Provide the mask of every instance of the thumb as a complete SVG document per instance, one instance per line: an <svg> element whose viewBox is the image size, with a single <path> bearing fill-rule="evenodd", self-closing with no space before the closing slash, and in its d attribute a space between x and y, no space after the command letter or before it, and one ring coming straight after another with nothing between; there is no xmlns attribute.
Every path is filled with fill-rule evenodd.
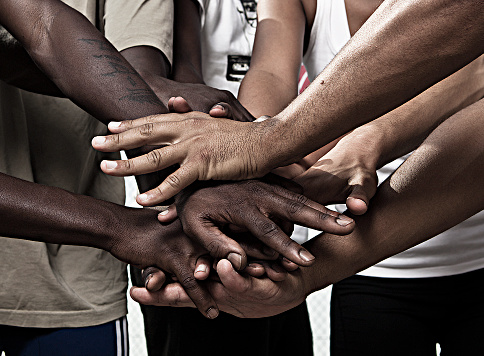
<svg viewBox="0 0 484 356"><path fill-rule="evenodd" d="M377 182L376 171L374 175L370 174L361 174L357 179L353 179L351 183L352 188L348 197L347 198L346 203L348 210L352 213L356 215L362 215L367 211L371 198L375 195L377 187Z"/></svg>
<svg viewBox="0 0 484 356"><path fill-rule="evenodd" d="M184 98L180 97L171 97L168 102L168 108L170 112L179 113L186 113L192 111L192 109L188 103Z"/></svg>
<svg viewBox="0 0 484 356"><path fill-rule="evenodd" d="M161 211L158 215L158 220L162 223L170 223L174 221L177 217L177 213L176 206L173 204L169 206L166 209Z"/></svg>
<svg viewBox="0 0 484 356"><path fill-rule="evenodd" d="M232 110L230 105L226 103L222 102L216 104L210 109L209 114L211 116L215 118L225 118L232 119Z"/></svg>

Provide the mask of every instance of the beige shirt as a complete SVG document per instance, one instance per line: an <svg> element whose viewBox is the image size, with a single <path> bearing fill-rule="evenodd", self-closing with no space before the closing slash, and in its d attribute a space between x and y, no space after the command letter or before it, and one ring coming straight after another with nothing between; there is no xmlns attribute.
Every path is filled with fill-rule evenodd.
<svg viewBox="0 0 484 356"><path fill-rule="evenodd" d="M78 327L95 325L114 320L126 314L126 292L127 282L126 265L104 251L95 248L40 243L0 237L0 324L27 327ZM26 92L0 82L0 171L27 180L118 203L124 204L124 179L107 176L100 171L99 162L107 155L94 151L89 143L93 136L107 133L106 127L66 99L53 98ZM171 58L173 3L168 0L107 0L102 3L91 0L67 0L68 4L82 12L95 24L97 18L104 19L106 35L119 50L139 45L149 45L158 48Z"/></svg>

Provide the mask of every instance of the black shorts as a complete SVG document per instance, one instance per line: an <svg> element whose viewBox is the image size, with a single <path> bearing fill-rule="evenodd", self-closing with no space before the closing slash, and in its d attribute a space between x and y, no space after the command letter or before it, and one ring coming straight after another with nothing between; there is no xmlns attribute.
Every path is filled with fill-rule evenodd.
<svg viewBox="0 0 484 356"><path fill-rule="evenodd" d="M331 356L368 356L419 356L436 355L436 343L440 344L442 356L461 356L484 355L484 269L468 273L444 277L407 279L399 278L381 278L361 276L353 276L335 284L332 291L331 310Z"/></svg>

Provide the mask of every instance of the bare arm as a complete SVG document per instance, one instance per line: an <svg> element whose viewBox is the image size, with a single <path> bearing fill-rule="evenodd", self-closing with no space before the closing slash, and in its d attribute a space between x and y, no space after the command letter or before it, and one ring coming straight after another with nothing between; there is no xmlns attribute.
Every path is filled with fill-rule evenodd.
<svg viewBox="0 0 484 356"><path fill-rule="evenodd" d="M367 214L357 218L357 227L346 242L329 236L312 241L308 247L319 257L329 256L330 264L336 263L343 270L339 273L336 265L326 272L322 270L328 267L322 263L318 272L313 275L316 282L314 289L332 283L426 240L446 230L480 211L484 208L484 189L480 183L484 169L484 144L482 137L484 130L482 115L484 108L484 100L480 100L442 123L395 173L381 185L373 201L373 207Z"/></svg>
<svg viewBox="0 0 484 356"><path fill-rule="evenodd" d="M453 114L484 96L484 58L480 57L459 71L435 85L407 103L385 115L356 129L342 139L334 148L312 167L295 179L304 189L305 194L312 199L323 204L346 202L349 210L358 215L365 212L371 199L375 192L377 183L376 169L416 148L436 126Z"/></svg>
<svg viewBox="0 0 484 356"><path fill-rule="evenodd" d="M166 109L132 67L85 17L61 2L53 0L32 1L24 0L19 1L8 0L0 2L0 21L20 42L38 66L59 88L64 94L92 115L106 123L113 118L128 119L150 114L166 112Z"/></svg>
<svg viewBox="0 0 484 356"><path fill-rule="evenodd" d="M146 163L143 158L118 167L118 174L133 174L152 171L176 162L183 166L168 178L174 185L165 180L153 195L160 199L166 199L197 179L241 179L262 176L274 168L292 163L343 134L390 111L475 59L484 52L484 14L482 1L466 0L456 2L445 0L432 0L416 2L411 0L386 0L314 82L281 113L271 120L241 125L225 120L187 119L185 123L178 121L175 126L172 122L159 123L152 137L177 143L177 147L169 148L171 159L153 166ZM129 141L132 145L136 140L135 134L129 137L113 137L103 146L95 146L106 151L120 149ZM199 144L196 150L186 143L194 136ZM286 145L287 137L291 137L292 145ZM216 148L221 145L225 146L223 152Z"/></svg>
<svg viewBox="0 0 484 356"><path fill-rule="evenodd" d="M184 83L195 83L204 84L202 70L201 47L201 19L199 6L195 0L180 0L175 2L174 40L174 62L172 76L173 80Z"/></svg>
<svg viewBox="0 0 484 356"><path fill-rule="evenodd" d="M258 5L258 24L250 68L240 86L238 98L245 107L257 118L264 115L273 116L280 112L297 96L298 76L301 65L306 21L304 10L300 0L289 0L282 2L275 0L261 1Z"/></svg>
<svg viewBox="0 0 484 356"><path fill-rule="evenodd" d="M153 265L175 274L184 284L204 315L208 317L216 317L217 306L207 291L193 276L196 260L207 251L197 247L183 234L179 221L166 226L160 225L156 218L157 213L153 211L136 211L113 207L89 198L70 194L59 189L26 183L7 176L2 176L3 186L14 199L5 199L1 205L2 216L9 217L13 214L16 218L4 219L1 227L3 234L42 241L93 246L105 248L117 257L140 267ZM121 120L168 111L153 92L128 62L93 26L86 18L60 1L52 0L30 1L6 1L0 2L0 21L21 43L40 69L58 86L65 95L94 116L106 123L112 119ZM141 190L147 190L159 182L159 177L144 175L137 180ZM158 261L143 255L158 249ZM116 225L115 234L110 234L106 221ZM21 194L28 191L40 195L41 199L32 201L33 194ZM117 230L118 225L129 234L122 237L123 231ZM30 232L26 230L17 226L30 227ZM125 222L120 223L114 213Z"/></svg>
<svg viewBox="0 0 484 356"><path fill-rule="evenodd" d="M294 150L286 155L290 161L302 153L307 153L358 126L382 115L405 102L474 59L483 53L484 18L483 3L478 1L470 1L453 2L442 0L434 0L422 2L386 0L302 95L297 98L288 108L275 117L279 121L272 137L277 137L290 128L294 133ZM345 100L339 100L343 94Z"/></svg>
<svg viewBox="0 0 484 356"><path fill-rule="evenodd" d="M4 28L0 25L0 79L11 85L18 87L25 90L47 95L58 96L63 96L62 92L56 86L35 64L19 42Z"/></svg>

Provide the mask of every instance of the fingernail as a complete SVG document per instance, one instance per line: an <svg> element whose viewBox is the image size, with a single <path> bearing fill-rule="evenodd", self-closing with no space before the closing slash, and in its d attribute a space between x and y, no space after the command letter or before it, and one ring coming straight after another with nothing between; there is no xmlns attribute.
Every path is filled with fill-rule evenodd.
<svg viewBox="0 0 484 356"><path fill-rule="evenodd" d="M101 145L105 143L106 139L104 136L97 136L92 139L92 144L95 145Z"/></svg>
<svg viewBox="0 0 484 356"><path fill-rule="evenodd" d="M115 129L120 127L121 123L122 122L117 122L113 121L109 123L108 126L109 129Z"/></svg>
<svg viewBox="0 0 484 356"><path fill-rule="evenodd" d="M229 253L229 254L227 257L227 258L235 268L235 269L240 270L242 263L242 257L240 254L234 253Z"/></svg>
<svg viewBox="0 0 484 356"><path fill-rule="evenodd" d="M207 314L208 318L213 319L215 319L219 314L218 310L212 307L207 310Z"/></svg>
<svg viewBox="0 0 484 356"><path fill-rule="evenodd" d="M138 194L137 200L143 202L148 200L148 195L144 193L139 195Z"/></svg>
<svg viewBox="0 0 484 356"><path fill-rule="evenodd" d="M104 160L104 164L106 169L111 169L109 170L117 168L118 165L117 162L113 161Z"/></svg>
<svg viewBox="0 0 484 356"><path fill-rule="evenodd" d="M167 209L160 212L159 215L164 216L168 214L169 210L168 207Z"/></svg>
<svg viewBox="0 0 484 356"><path fill-rule="evenodd" d="M299 251L299 255L305 262L309 262L315 259L315 257L310 253L306 250L303 250L303 249Z"/></svg>
<svg viewBox="0 0 484 356"><path fill-rule="evenodd" d="M354 220L344 215L339 215L337 219L336 220L337 224L341 226L346 226L353 222Z"/></svg>
<svg viewBox="0 0 484 356"><path fill-rule="evenodd" d="M145 283L145 288L148 289L148 286L149 282L153 276L153 274L149 274L146 278Z"/></svg>
<svg viewBox="0 0 484 356"><path fill-rule="evenodd" d="M219 104L215 105L211 108L213 109L217 109L216 108L218 109L225 110L223 106Z"/></svg>
<svg viewBox="0 0 484 356"><path fill-rule="evenodd" d="M201 272L205 273L207 270L207 266L205 264L201 264L199 265L198 265L195 271L195 273Z"/></svg>

